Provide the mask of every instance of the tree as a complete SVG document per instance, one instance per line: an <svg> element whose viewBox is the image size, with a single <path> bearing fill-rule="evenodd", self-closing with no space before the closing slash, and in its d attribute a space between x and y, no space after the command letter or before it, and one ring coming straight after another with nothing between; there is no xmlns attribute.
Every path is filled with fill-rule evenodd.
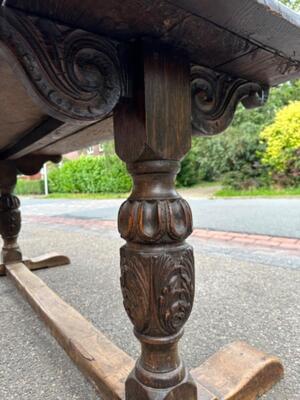
<svg viewBox="0 0 300 400"><path fill-rule="evenodd" d="M300 101L295 101L280 110L276 115L274 122L268 126L261 132L260 137L266 144L266 148L262 158L262 162L267 165L270 166L274 173L274 176L285 177L288 184L296 184L300 183Z"/></svg>
<svg viewBox="0 0 300 400"><path fill-rule="evenodd" d="M271 89L268 101L263 107L251 110L246 110L241 106L239 106L232 124L232 126L240 130L249 134L258 134L266 126L272 123L278 110L287 105L292 101L298 100L300 97L300 80L297 80L285 83Z"/></svg>
<svg viewBox="0 0 300 400"><path fill-rule="evenodd" d="M281 0L282 3L295 10L296 11L300 11L300 0Z"/></svg>

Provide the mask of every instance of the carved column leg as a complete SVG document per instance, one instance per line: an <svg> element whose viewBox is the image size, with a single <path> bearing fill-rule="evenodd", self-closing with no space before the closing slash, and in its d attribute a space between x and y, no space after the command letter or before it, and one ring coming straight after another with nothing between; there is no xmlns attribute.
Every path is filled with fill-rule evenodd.
<svg viewBox="0 0 300 400"><path fill-rule="evenodd" d="M119 106L115 114L116 149L120 157L127 162L128 169L134 181L134 188L130 197L121 207L119 214L119 230L122 237L128 242L121 248L121 283L125 308L134 326L134 332L141 344L141 355L126 383L126 400L197 400L197 388L178 352L178 342L183 333L183 327L191 312L194 298L194 269L193 250L185 241L192 231L192 219L190 207L176 192L174 181L180 166L179 160L190 146L190 96L188 63L183 63L171 54L144 44L136 53L138 57L134 62L136 66L133 99L131 103L124 103Z"/></svg>
<svg viewBox="0 0 300 400"><path fill-rule="evenodd" d="M17 196L13 195L13 191L17 181L17 162L11 161L0 161L0 234L3 240L3 246L1 254L0 267L0 276L5 274L5 265L22 262L31 270L61 266L70 264L70 261L68 257L54 253L50 253L43 256L34 258L32 259L24 258L18 244L18 238L21 228L21 223L20 202ZM38 172L42 164L38 164L37 170Z"/></svg>
<svg viewBox="0 0 300 400"><path fill-rule="evenodd" d="M17 241L21 226L21 215L19 210L20 202L18 198L12 194L13 191L16 184L16 179L17 173L15 165L11 162L7 161L0 161L0 190L1 194L0 201L0 231L3 241L3 246L1 256L2 263L7 264L14 263L22 260L22 254Z"/></svg>
<svg viewBox="0 0 300 400"><path fill-rule="evenodd" d="M122 205L119 215L119 229L123 238L127 240L127 244L121 249L121 281L125 308L135 327L135 334L142 344L142 354L126 385L127 399L196 399L196 388L178 352L177 343L183 333L182 329L189 316L192 309L194 294L194 270L193 249L183 241L192 232L192 222L191 211L186 201L179 197L174 188L174 177L179 168L178 161L145 161L129 165L129 170L133 177L135 184L134 190L128 201Z"/></svg>

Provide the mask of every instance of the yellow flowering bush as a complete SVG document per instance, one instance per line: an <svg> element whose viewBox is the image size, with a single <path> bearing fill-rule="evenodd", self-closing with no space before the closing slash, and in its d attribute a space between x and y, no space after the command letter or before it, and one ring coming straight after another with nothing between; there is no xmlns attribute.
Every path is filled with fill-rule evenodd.
<svg viewBox="0 0 300 400"><path fill-rule="evenodd" d="M261 139L266 142L266 149L262 157L262 161L265 165L269 165L274 172L290 174L288 173L298 174L300 171L298 171L300 158L300 101L295 101L281 109L276 115L274 122L263 130L260 135Z"/></svg>

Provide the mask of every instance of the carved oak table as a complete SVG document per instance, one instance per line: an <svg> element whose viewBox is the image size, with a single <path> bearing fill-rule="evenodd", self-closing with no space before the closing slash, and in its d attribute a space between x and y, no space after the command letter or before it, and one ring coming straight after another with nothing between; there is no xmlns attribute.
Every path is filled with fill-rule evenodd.
<svg viewBox="0 0 300 400"><path fill-rule="evenodd" d="M182 157L189 151L192 135L213 135L222 132L231 122L237 105L241 101L246 108L262 106L267 99L269 87L300 76L300 20L298 15L273 0L121 0L5 0L0 9L0 74L1 80L0 103L0 231L4 242L0 272L10 276L74 361L98 388L103 399L152 400L251 400L265 392L283 375L283 369L279 360L241 342L234 343L219 351L197 369L189 372L178 352L178 343L183 333L183 327L192 310L194 295L194 263L192 247L185 242L192 231L192 217L189 205L175 190L174 182ZM134 333L141 344L141 355L137 363L110 342L75 310L64 302L29 270L69 263L66 257L53 255L36 260L24 259L16 240L21 226L18 198L12 194L18 173L35 174L47 160L59 161L62 154L114 137L117 154L127 165L134 182L133 192L119 211L119 230L126 243L121 250L121 284L125 308L134 326Z"/></svg>

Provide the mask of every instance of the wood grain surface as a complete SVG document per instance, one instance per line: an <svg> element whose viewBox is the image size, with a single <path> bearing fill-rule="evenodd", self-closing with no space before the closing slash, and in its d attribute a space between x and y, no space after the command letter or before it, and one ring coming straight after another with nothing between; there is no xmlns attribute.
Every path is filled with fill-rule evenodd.
<svg viewBox="0 0 300 400"><path fill-rule="evenodd" d="M6 6L10 11L21 10L26 13L46 18L56 23L62 23L72 28L81 28L109 39L115 39L124 44L146 36L176 49L182 58L189 57L191 62L240 78L269 86L300 77L300 16L275 0L231 0L225 2L221 0L166 0L162 1L138 0L111 1L77 0L6 0ZM0 95L2 100L0 114L5 122L0 129L0 159L20 157L35 152L54 155L69 152L111 138L113 127L108 117L103 124L94 123L77 129L65 123L45 133L50 122L45 120L45 114L34 105L13 74L8 72L6 64L0 60L0 76L4 86ZM10 110L14 110L12 119Z"/></svg>
<svg viewBox="0 0 300 400"><path fill-rule="evenodd" d="M1 56L1 50L0 52L0 80L1 84L0 97L0 148L4 148L19 140L29 131L34 127L42 123L47 117L34 103L28 95L21 82L16 77L13 70L13 66L10 66Z"/></svg>
<svg viewBox="0 0 300 400"><path fill-rule="evenodd" d="M226 63L228 71L231 62L256 50L262 49L273 54L280 55L287 60L300 61L300 15L274 0L231 0L227 1L219 0L171 0L167 1L133 0L125 0L121 2L114 0L109 2L88 0L84 2L77 0L71 0L72 6L68 0L7 0L6 5L91 31L124 40L145 36L152 37L170 43L173 47L184 48L193 62L216 69ZM273 79L274 67L268 69L268 64L264 64L262 68L266 69L267 81L262 74L257 76L257 80L264 79L263 82L276 84L288 79L287 74L282 74ZM275 58L272 62L279 68L277 72L283 70L280 66L282 62L281 58ZM247 62L254 68L260 60L248 58ZM233 68L232 73L239 75L239 68ZM243 72L247 79L247 74Z"/></svg>

